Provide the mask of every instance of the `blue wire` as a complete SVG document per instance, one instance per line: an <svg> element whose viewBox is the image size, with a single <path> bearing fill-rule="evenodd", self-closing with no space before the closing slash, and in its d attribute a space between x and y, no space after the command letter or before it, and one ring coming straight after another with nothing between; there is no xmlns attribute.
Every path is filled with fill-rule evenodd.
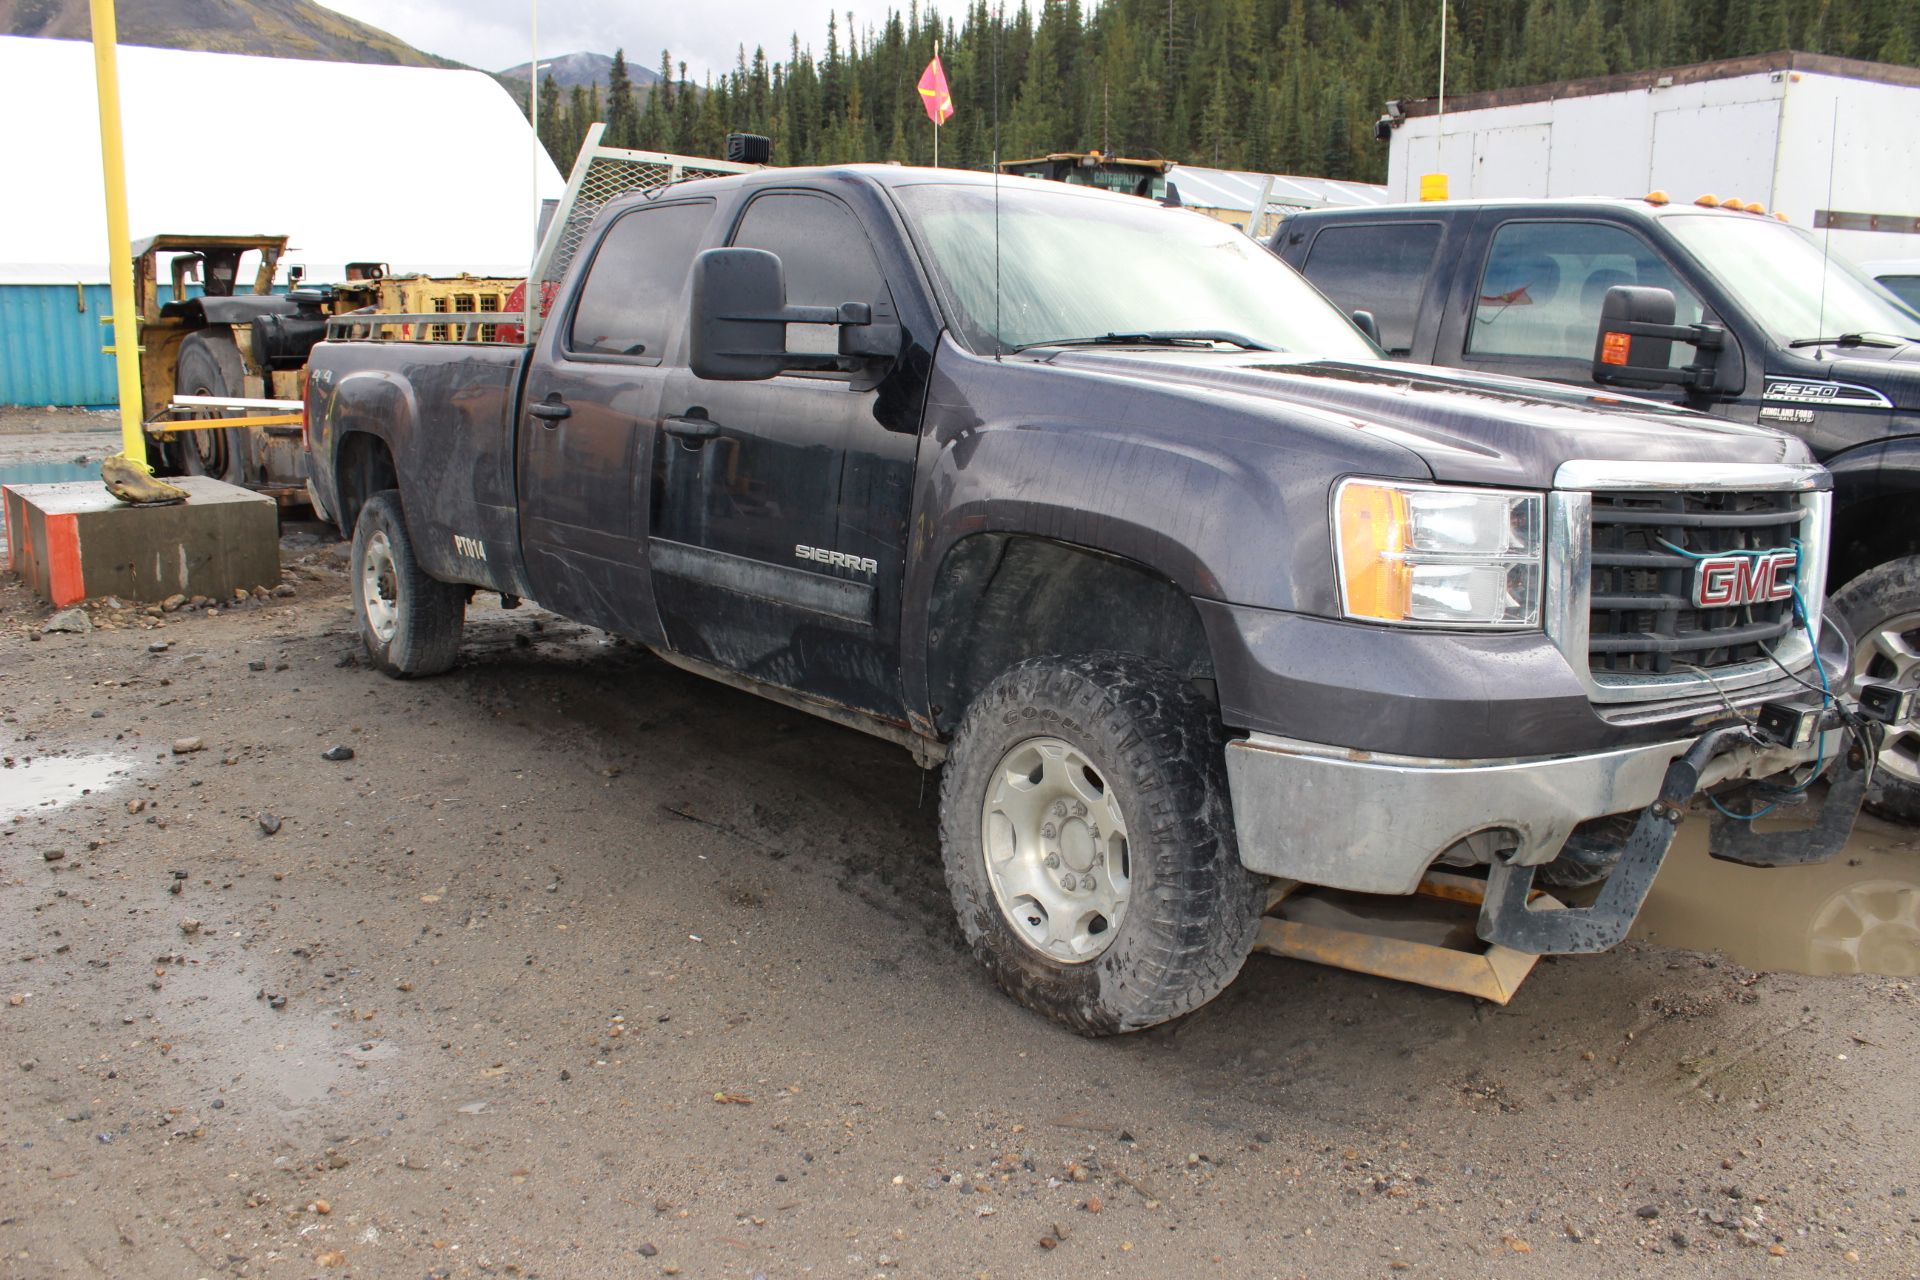
<svg viewBox="0 0 1920 1280"><path fill-rule="evenodd" d="M1794 607L1810 645L1823 696L1822 713L1831 708L1833 701L1829 680L1819 656L1817 642L1811 628L1809 612L1796 584L1791 588ZM1655 538L1667 550L1696 561L1732 555L1758 558L1769 553L1763 550L1738 549L1709 553L1697 553L1675 545L1663 537ZM1821 776L1825 766L1823 731L1816 729L1816 759L1813 771L1806 781L1788 790L1785 795L1797 794L1804 791ZM1734 820L1751 822L1773 811L1780 804L1777 800L1750 814L1738 814L1728 810L1715 796L1708 794L1709 803L1722 815ZM1791 539L1797 557L1802 554L1801 541Z"/></svg>

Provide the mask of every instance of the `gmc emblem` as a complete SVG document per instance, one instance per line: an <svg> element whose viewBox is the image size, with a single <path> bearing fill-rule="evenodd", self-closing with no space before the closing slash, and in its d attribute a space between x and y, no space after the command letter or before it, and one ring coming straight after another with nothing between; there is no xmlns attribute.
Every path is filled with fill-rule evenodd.
<svg viewBox="0 0 1920 1280"><path fill-rule="evenodd" d="M1709 557L1699 561L1693 585L1693 603L1700 608L1719 608L1785 601L1794 595L1797 552L1793 550L1776 550L1754 555L1726 555Z"/></svg>

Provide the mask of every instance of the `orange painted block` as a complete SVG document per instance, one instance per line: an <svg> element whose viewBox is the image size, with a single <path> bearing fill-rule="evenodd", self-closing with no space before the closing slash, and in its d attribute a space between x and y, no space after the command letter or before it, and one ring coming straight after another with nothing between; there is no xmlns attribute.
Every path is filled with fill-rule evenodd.
<svg viewBox="0 0 1920 1280"><path fill-rule="evenodd" d="M134 508L116 501L98 481L0 486L0 504L7 529L8 565L39 595L59 608L85 599L112 596L131 601L157 602L176 594L226 598L235 590L279 583L277 506L270 498L203 476L175 481L190 494L186 504Z"/></svg>

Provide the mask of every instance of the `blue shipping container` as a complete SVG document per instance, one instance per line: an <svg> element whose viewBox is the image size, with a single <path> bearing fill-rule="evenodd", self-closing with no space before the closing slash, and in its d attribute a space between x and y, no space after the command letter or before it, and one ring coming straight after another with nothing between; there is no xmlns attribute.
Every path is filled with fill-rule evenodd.
<svg viewBox="0 0 1920 1280"><path fill-rule="evenodd" d="M101 323L101 317L112 314L110 288L105 284L0 284L0 405L114 407L118 401L114 359L100 350L113 341L113 329ZM171 285L160 286L161 302L171 300ZM190 295L199 296L199 286L190 286Z"/></svg>

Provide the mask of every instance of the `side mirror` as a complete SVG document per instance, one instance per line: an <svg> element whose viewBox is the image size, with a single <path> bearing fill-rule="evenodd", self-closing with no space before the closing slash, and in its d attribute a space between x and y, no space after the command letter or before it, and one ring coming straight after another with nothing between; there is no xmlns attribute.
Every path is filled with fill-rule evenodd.
<svg viewBox="0 0 1920 1280"><path fill-rule="evenodd" d="M1375 347L1384 350L1375 316L1370 310L1358 309L1351 313L1351 320L1373 343Z"/></svg>
<svg viewBox="0 0 1920 1280"><path fill-rule="evenodd" d="M733 381L765 380L780 374L787 364L784 272L778 257L768 251L727 248L707 250L698 255L693 263L690 329L690 365L695 375L703 379Z"/></svg>
<svg viewBox="0 0 1920 1280"><path fill-rule="evenodd" d="M1599 384L1679 385L1696 395L1738 394L1744 384L1736 349L1729 345L1725 328L1711 324L1675 325L1676 303L1672 292L1664 288L1624 285L1611 287L1605 295L1591 365L1593 380ZM1682 368L1671 368L1672 346L1675 341L1694 346L1697 359Z"/></svg>
<svg viewBox="0 0 1920 1280"><path fill-rule="evenodd" d="M769 379L788 369L837 368L849 363L891 358L898 354L902 334L897 324L875 323L869 303L845 303L838 307L787 306L783 270L779 257L767 251L743 248L719 248L704 251L695 258L691 276L690 367L695 376L709 380L748 381ZM840 325L839 355L788 352L786 326L791 323Z"/></svg>

